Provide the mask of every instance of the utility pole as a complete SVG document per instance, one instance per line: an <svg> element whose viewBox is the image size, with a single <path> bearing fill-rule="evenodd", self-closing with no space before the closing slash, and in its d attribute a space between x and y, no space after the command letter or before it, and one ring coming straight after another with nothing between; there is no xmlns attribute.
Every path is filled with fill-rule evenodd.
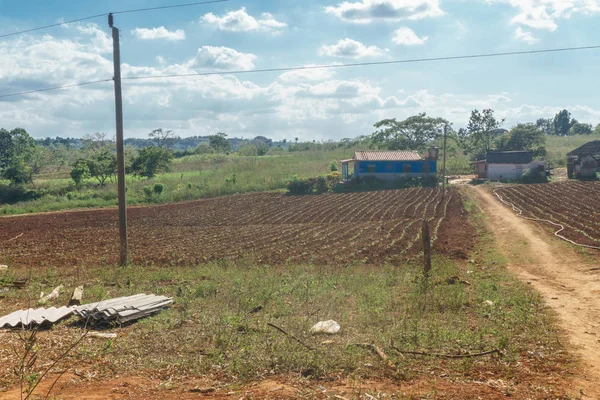
<svg viewBox="0 0 600 400"><path fill-rule="evenodd" d="M447 176L446 175L446 164L447 144L447 129L448 125L444 123L444 140L443 145L444 149L443 158L443 194L445 194Z"/></svg>
<svg viewBox="0 0 600 400"><path fill-rule="evenodd" d="M122 90L121 85L121 67L120 54L119 31L114 25L114 18L112 12L108 16L108 26L112 29L113 47L114 77L113 76L115 95L116 125L117 168L118 172L118 192L119 214L120 252L120 266L126 266L128 259L127 219L126 200L126 192L125 169L124 155L123 120Z"/></svg>

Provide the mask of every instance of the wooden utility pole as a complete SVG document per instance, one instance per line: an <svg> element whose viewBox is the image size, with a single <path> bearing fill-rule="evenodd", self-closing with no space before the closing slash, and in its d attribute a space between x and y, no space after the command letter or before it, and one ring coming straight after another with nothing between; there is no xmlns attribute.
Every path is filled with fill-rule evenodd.
<svg viewBox="0 0 600 400"><path fill-rule="evenodd" d="M424 219L422 223L422 237L423 241L424 261L424 274L427 278L431 269L431 242L430 237L428 220Z"/></svg>
<svg viewBox="0 0 600 400"><path fill-rule="evenodd" d="M120 249L120 266L127 265L128 257L127 220L126 199L126 191L123 130L123 113L121 79L121 67L120 54L119 31L114 25L114 18L112 12L108 16L108 24L112 31L113 44L114 80L115 99L116 121L116 139L117 155L118 189L119 217Z"/></svg>
<svg viewBox="0 0 600 400"><path fill-rule="evenodd" d="M446 123L444 126L444 140L443 145L444 149L443 158L443 192L445 195L446 183L447 176L446 173L446 164L447 144L447 129L448 125Z"/></svg>

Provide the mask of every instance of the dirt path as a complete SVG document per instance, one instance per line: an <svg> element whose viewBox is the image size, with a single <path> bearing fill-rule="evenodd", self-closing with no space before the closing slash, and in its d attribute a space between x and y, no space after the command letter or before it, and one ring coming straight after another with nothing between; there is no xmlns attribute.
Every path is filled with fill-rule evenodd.
<svg viewBox="0 0 600 400"><path fill-rule="evenodd" d="M489 219L489 223L500 250L507 259L507 266L523 280L531 283L536 290L541 293L546 302L558 315L563 328L567 333L571 343L583 361L583 374L575 379L573 388L575 393L581 388L584 394L583 398L600 399L600 322L600 262L586 261L584 256L576 253L575 248L567 244L557 243L555 239L536 224L518 217L513 211L502 205L488 189L481 187L471 187L480 200L480 205Z"/></svg>

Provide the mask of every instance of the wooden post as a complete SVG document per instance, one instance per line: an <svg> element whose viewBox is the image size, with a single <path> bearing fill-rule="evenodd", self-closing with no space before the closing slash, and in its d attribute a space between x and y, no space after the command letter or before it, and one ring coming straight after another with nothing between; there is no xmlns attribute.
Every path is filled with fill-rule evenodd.
<svg viewBox="0 0 600 400"><path fill-rule="evenodd" d="M429 274L431 267L431 245L429 229L428 220L424 219L423 221L422 228L423 247L424 255L424 275L427 277Z"/></svg>
<svg viewBox="0 0 600 400"><path fill-rule="evenodd" d="M447 143L447 129L448 127L446 123L444 126L444 140L443 144L444 148L443 161L443 193L445 196L446 184L447 175L446 170L446 163Z"/></svg>
<svg viewBox="0 0 600 400"><path fill-rule="evenodd" d="M116 117L116 139L117 161L118 183L119 228L120 240L120 265L123 266L127 264L128 258L127 218L126 201L126 190L124 152L123 117L122 92L121 83L121 67L120 54L119 31L113 24L114 20L112 12L108 17L109 26L112 30L113 46L114 78L115 103Z"/></svg>

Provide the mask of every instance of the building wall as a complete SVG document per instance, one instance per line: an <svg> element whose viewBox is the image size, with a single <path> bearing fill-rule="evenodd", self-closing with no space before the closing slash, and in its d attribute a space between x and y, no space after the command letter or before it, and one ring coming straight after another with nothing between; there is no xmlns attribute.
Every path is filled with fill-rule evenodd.
<svg viewBox="0 0 600 400"><path fill-rule="evenodd" d="M512 180L521 178L525 170L536 171L540 165L545 167L545 162L541 161L535 161L530 164L488 164L488 168L487 177L488 180Z"/></svg>
<svg viewBox="0 0 600 400"><path fill-rule="evenodd" d="M433 160L420 160L416 161L355 161L354 176L363 178L370 177L386 180L392 180L404 177L433 177L437 175L437 161Z"/></svg>

